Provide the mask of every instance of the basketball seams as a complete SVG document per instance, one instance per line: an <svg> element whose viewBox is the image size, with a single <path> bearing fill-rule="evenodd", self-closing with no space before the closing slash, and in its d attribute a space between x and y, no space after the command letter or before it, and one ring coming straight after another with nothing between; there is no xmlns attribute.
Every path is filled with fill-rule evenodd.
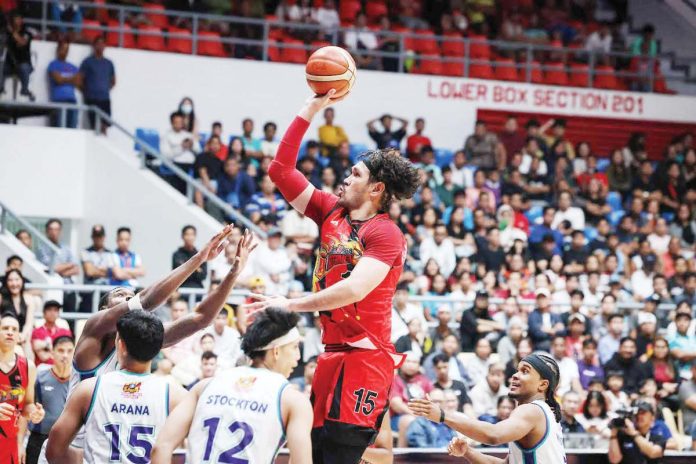
<svg viewBox="0 0 696 464"><path fill-rule="evenodd" d="M305 74L306 79L310 87L317 94L321 96L333 88L337 91L335 98L339 97L350 91L356 79L356 69L355 62L350 53L340 47L334 46L328 46L315 51L310 57L306 65Z"/></svg>

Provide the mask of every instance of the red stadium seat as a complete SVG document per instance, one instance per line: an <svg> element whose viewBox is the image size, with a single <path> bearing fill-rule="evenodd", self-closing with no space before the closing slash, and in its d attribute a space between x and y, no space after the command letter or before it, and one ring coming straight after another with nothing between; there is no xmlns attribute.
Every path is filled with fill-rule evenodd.
<svg viewBox="0 0 696 464"><path fill-rule="evenodd" d="M594 87L602 89L615 90L621 89L621 86L619 82L616 77L614 68L610 66L606 65L600 65L595 68L596 73L594 77Z"/></svg>
<svg viewBox="0 0 696 464"><path fill-rule="evenodd" d="M519 79L515 61L513 59L505 58L499 58L495 63L494 75L495 79L499 80L508 81L518 81Z"/></svg>
<svg viewBox="0 0 696 464"><path fill-rule="evenodd" d="M480 64L470 64L469 69L469 78L488 79L493 79L494 77L493 70L490 63L484 63Z"/></svg>
<svg viewBox="0 0 696 464"><path fill-rule="evenodd" d="M167 50L171 52L190 54L192 53L192 45L191 32L185 29L170 27L168 30L169 35L167 41Z"/></svg>
<svg viewBox="0 0 696 464"><path fill-rule="evenodd" d="M465 44L460 34L455 32L456 33L449 33L445 34L445 37L453 40L442 40L441 46L442 54L446 56L459 57L465 56Z"/></svg>
<svg viewBox="0 0 696 464"><path fill-rule="evenodd" d="M416 30L415 33L420 35L423 37L415 37L413 40L413 45L415 50L419 53L428 55L433 54L439 54L439 47L437 42L434 37L434 31L427 29L423 29L419 30Z"/></svg>
<svg viewBox="0 0 696 464"><path fill-rule="evenodd" d="M564 86L568 85L568 77L565 68L564 64L560 62L550 62L545 64L546 67L544 79L544 83L548 85L559 85Z"/></svg>
<svg viewBox="0 0 696 464"><path fill-rule="evenodd" d="M531 61L531 83L544 83L544 81L540 63L537 61ZM527 71L526 67L522 67L519 71L520 80L526 82L527 78Z"/></svg>
<svg viewBox="0 0 696 464"><path fill-rule="evenodd" d="M340 0L339 12L339 16L341 20L351 23L356 19L357 14L362 8L360 0Z"/></svg>
<svg viewBox="0 0 696 464"><path fill-rule="evenodd" d="M99 21L84 19L82 23L82 27L81 36L84 40L91 43L96 38L103 35L103 31L98 28L103 27Z"/></svg>
<svg viewBox="0 0 696 464"><path fill-rule="evenodd" d="M294 46L304 46L304 42L297 40L293 40L289 39L284 41L284 45L291 45L294 47L284 47L281 49L280 56L281 61L291 63L295 63L302 64L306 63L307 59L307 51L301 48L297 48Z"/></svg>
<svg viewBox="0 0 696 464"><path fill-rule="evenodd" d="M473 58L477 58L490 59L491 55L490 45L489 44L486 37L482 35L472 35L469 37L472 41L470 44L470 56Z"/></svg>
<svg viewBox="0 0 696 464"><path fill-rule="evenodd" d="M281 61L280 56L280 52L278 46L278 42L277 42L273 40L269 40L268 47L268 59L271 61L277 62Z"/></svg>
<svg viewBox="0 0 696 464"><path fill-rule="evenodd" d="M443 73L442 63L440 59L439 55L425 55L420 58L420 65L414 68L413 73L419 74L438 75Z"/></svg>
<svg viewBox="0 0 696 464"><path fill-rule="evenodd" d="M108 46L117 47L119 46L119 32L116 32L116 30L119 26L119 22L116 20L110 20L106 23L108 28L113 28L114 30L107 32L106 37L106 43ZM136 48L136 43L134 35L132 29L128 24L124 24L123 41L123 48Z"/></svg>
<svg viewBox="0 0 696 464"><path fill-rule="evenodd" d="M226 57L227 53L225 52L224 47L220 39L220 36L217 32L203 31L198 34L197 53L200 55L220 57Z"/></svg>
<svg viewBox="0 0 696 464"><path fill-rule="evenodd" d="M94 0L94 5L102 5L102 7L94 6L95 14L95 18L99 21L103 23L108 22L109 18L109 14L108 10L104 7L106 0Z"/></svg>
<svg viewBox="0 0 696 464"><path fill-rule="evenodd" d="M570 66L569 81L569 85L579 87L588 87L589 83L589 66L585 64L579 63L572 63Z"/></svg>
<svg viewBox="0 0 696 464"><path fill-rule="evenodd" d="M154 51L165 51L166 49L162 32L159 28L152 26L142 26L138 28L138 34L136 43L138 48Z"/></svg>
<svg viewBox="0 0 696 464"><path fill-rule="evenodd" d="M388 16L388 8L386 4L382 1L376 0L371 0L366 3L365 9L365 13L369 22L375 23L379 21L383 16Z"/></svg>
<svg viewBox="0 0 696 464"><path fill-rule="evenodd" d="M167 17L165 13L165 6L161 4L147 3L142 6L146 10L145 17L150 21L151 25L161 29L165 29L169 27L169 23Z"/></svg>
<svg viewBox="0 0 696 464"><path fill-rule="evenodd" d="M442 65L442 74L447 76L460 77L464 77L464 64L461 62L449 62L445 61Z"/></svg>
<svg viewBox="0 0 696 464"><path fill-rule="evenodd" d="M311 44L312 49L311 52L313 52L323 47L327 46L331 46L334 45L330 42L326 41L313 41Z"/></svg>

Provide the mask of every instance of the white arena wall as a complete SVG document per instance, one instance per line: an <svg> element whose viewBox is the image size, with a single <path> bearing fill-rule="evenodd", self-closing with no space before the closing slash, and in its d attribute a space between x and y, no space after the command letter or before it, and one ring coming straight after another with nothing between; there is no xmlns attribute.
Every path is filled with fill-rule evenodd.
<svg viewBox="0 0 696 464"><path fill-rule="evenodd" d="M422 115L430 123L425 130L438 147L454 149L462 146L465 138L472 132L477 109L488 109L653 121L696 122L696 98L692 97L532 85L483 80L411 75L359 70L355 86L349 98L336 106L337 122L345 128L352 142L370 143L364 123L386 112L412 120ZM226 136L241 133L241 119L251 116L256 122L256 136L260 137L263 123L267 121L277 122L281 134L310 92L304 77L304 68L299 65L204 57L114 48L108 48L105 55L115 63L117 83L112 93L113 113L116 120L130 129L145 127L165 131L169 126L168 116L184 95L194 99L201 131L208 132L212 121L223 121ZM36 41L32 47L36 52L36 70L31 81L40 101L48 96L45 71L55 52L55 43ZM90 46L72 44L68 60L77 65L90 53ZM314 138L321 121L319 116L308 132L308 137Z"/></svg>

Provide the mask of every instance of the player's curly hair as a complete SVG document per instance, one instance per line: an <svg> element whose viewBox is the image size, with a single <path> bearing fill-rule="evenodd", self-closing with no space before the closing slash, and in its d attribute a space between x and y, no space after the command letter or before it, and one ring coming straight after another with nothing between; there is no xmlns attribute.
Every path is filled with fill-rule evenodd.
<svg viewBox="0 0 696 464"><path fill-rule="evenodd" d="M393 200L410 199L420 186L421 182L420 175L416 167L406 158L402 157L398 150L390 149L382 149L380 150L372 150L361 155L361 160L368 168L370 172L370 180L374 182L383 182L385 186L385 192L382 198L380 209L385 212Z"/></svg>
<svg viewBox="0 0 696 464"><path fill-rule="evenodd" d="M242 337L241 348L242 350L250 359L263 358L266 352L259 349L267 345L272 341L286 334L298 324L299 320L299 314L276 308L268 308L256 315L254 321L247 329L246 334Z"/></svg>

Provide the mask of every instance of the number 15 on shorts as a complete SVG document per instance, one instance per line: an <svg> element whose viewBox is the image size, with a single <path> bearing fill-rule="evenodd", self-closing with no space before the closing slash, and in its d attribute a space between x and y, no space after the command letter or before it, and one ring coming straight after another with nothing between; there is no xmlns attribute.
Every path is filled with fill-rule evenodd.
<svg viewBox="0 0 696 464"><path fill-rule="evenodd" d="M355 413L361 413L366 416L368 416L374 411L375 407L375 400L377 397L377 392L361 388L353 392L356 398L356 402L354 410Z"/></svg>

